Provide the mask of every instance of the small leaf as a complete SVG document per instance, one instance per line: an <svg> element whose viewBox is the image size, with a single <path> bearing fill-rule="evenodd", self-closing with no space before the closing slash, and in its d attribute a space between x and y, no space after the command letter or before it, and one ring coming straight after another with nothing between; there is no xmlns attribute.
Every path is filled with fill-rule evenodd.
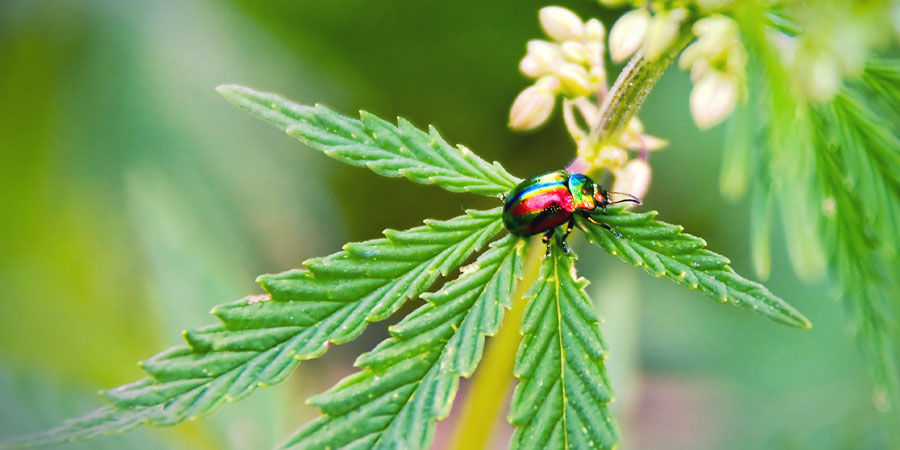
<svg viewBox="0 0 900 450"><path fill-rule="evenodd" d="M234 85L224 85L217 88L220 93L235 104L262 119L272 123L290 135L340 161L359 167L366 167L383 176L396 177L402 176L419 183L437 185L453 192L470 192L490 196L505 194L520 182L497 163L489 164L463 146L453 147L444 140L432 126L426 134L401 118L396 126L364 111L360 113L361 121L341 115L321 105L313 107L293 103L273 94L257 92L248 88Z"/></svg>
<svg viewBox="0 0 900 450"><path fill-rule="evenodd" d="M326 352L329 343L343 343L357 337L371 321L382 320L395 311L407 300L420 295L441 275L446 275L458 267L502 229L499 207L488 211L474 211L447 221L427 220L426 225L404 231L385 231L386 238L347 244L344 251L305 262L305 269L258 277L268 294L248 297L233 303L217 306L212 312L222 323L184 333L189 346L167 350L141 363L149 378L104 392L113 405L101 408L81 418L68 421L58 428L19 439L7 444L22 445L45 445L125 431L141 424L166 426L210 414L225 402L243 398L260 386L274 385L286 378L301 360L316 358Z"/></svg>
<svg viewBox="0 0 900 450"><path fill-rule="evenodd" d="M459 277L434 293L422 295L428 302L390 329L393 336L379 345L376 349L359 357L357 365L363 367L362 371L348 377L326 393L314 397L309 401L323 410L325 416L307 425L285 443L284 447L311 448L333 447L398 448L428 448L432 442L435 421L447 417L457 389L459 376L471 376L482 355L485 337L497 332L519 274L525 241L508 236L498 241Z"/></svg>
<svg viewBox="0 0 900 450"><path fill-rule="evenodd" d="M617 444L619 436L607 405L613 398L603 363L606 356L605 345L598 327L599 321L584 290L587 281L576 276L572 257L563 253L557 246L553 246L550 257L544 259L539 278L529 293L530 300L526 308L522 326L523 339L516 358L515 375L521 380L515 390L508 418L516 427L510 447L523 449L542 448L562 449L611 448Z"/></svg>
<svg viewBox="0 0 900 450"><path fill-rule="evenodd" d="M579 221L579 225L587 232L588 239L602 247L608 252L631 264L642 267L650 274L659 277L664 276L684 286L695 289L720 302L726 302L753 310L775 321L795 327L810 328L811 324L805 317L762 285L741 277L729 265L730 261L723 256L705 249L706 243L702 239L682 232L682 227L655 220L656 212L632 213L620 208L607 208L606 213L592 216L597 221L608 225L622 236L618 238L600 226L586 221Z"/></svg>

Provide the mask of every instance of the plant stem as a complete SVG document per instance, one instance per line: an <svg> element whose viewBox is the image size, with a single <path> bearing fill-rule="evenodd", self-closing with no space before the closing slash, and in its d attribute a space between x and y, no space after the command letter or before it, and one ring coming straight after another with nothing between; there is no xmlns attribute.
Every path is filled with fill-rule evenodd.
<svg viewBox="0 0 900 450"><path fill-rule="evenodd" d="M668 50L655 60L651 61L644 58L639 51L622 70L600 107L599 120L593 125L589 138L598 148L606 144L616 144L629 122L641 106L653 87L678 54L693 38L689 20L682 27Z"/></svg>
<svg viewBox="0 0 900 450"><path fill-rule="evenodd" d="M534 238L528 249L525 260L522 279L518 282L512 300L512 308L506 314L497 335L492 338L484 359L480 366L465 398L459 422L454 427L451 449L468 450L486 448L492 433L496 419L501 410L510 388L517 349L521 340L520 325L527 302L524 298L530 287L537 279L546 247Z"/></svg>
<svg viewBox="0 0 900 450"><path fill-rule="evenodd" d="M461 417L454 427L452 443L449 448L463 450L486 449L497 417L509 392L516 355L521 338L519 327L526 306L525 295L538 276L545 247L535 242L530 246L524 266L523 277L518 284L512 300L512 309L507 313L497 334L493 337L462 406ZM685 24L668 50L655 61L648 61L638 54L623 69L601 106L599 119L592 129L589 139L598 144L616 142L655 84L677 55L693 38L689 24Z"/></svg>

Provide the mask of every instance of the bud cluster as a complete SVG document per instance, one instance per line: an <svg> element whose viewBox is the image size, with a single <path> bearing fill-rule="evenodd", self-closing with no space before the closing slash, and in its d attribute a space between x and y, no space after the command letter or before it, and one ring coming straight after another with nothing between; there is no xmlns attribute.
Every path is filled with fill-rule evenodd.
<svg viewBox="0 0 900 450"><path fill-rule="evenodd" d="M694 84L690 97L690 110L696 124L702 129L710 128L724 120L735 108L745 77L745 73L748 57L746 49L741 42L737 23L731 18L721 15L713 15L698 20L691 29L698 38L683 51L679 61L680 68L690 70L691 79Z"/></svg>
<svg viewBox="0 0 900 450"><path fill-rule="evenodd" d="M647 162L648 152L662 148L668 144L665 140L645 134L642 123L634 116L616 143L597 142L590 131L599 123L600 107L608 91L604 54L606 46L604 26L594 18L584 22L573 12L558 6L541 8L539 13L540 25L549 39L528 41L526 54L519 66L522 73L536 81L517 96L510 111L509 126L517 130L530 130L544 124L553 112L557 95L563 97L563 115L566 127L576 143L578 156L569 169L578 172L590 172L602 169L608 170L614 177L613 189L640 197L645 194L650 182L651 170ZM647 9L638 9L623 17L617 24L616 36L610 35L610 48L616 61L622 60L639 50L661 54L671 44L687 14L685 10L662 11L652 18ZM644 39L648 32L657 38ZM635 158L629 151L640 152Z"/></svg>
<svg viewBox="0 0 900 450"><path fill-rule="evenodd" d="M557 6L551 6L540 9L539 17L542 28L550 40L530 40L527 45L527 54L521 61L519 67L522 73L537 81L518 95L510 112L509 127L519 130L531 130L546 122L553 109L557 94L572 99L589 96L606 89L606 74L603 60L605 29L597 19L591 19L584 23L573 11Z"/></svg>

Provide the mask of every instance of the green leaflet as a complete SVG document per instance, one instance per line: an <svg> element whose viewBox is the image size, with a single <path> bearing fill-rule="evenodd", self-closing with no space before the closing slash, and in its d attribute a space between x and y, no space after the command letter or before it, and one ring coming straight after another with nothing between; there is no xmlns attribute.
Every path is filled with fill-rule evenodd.
<svg viewBox="0 0 900 450"><path fill-rule="evenodd" d="M347 244L342 252L306 261L303 269L259 277L259 282L269 294L250 297L214 308L212 313L220 319L220 324L186 332L187 347L177 347L163 352L143 362L142 367L151 377L103 393L113 403L52 430L25 437L9 444L22 445L43 445L85 438L104 433L122 432L144 423L155 425L170 425L211 413L225 402L242 399L257 387L279 383L303 360L322 356L329 342L342 343L357 337L369 322L384 319L409 299L421 295L440 275L446 275L458 267L502 229L499 207L488 211L469 211L464 215L445 221L427 220L423 226L404 231L385 230L386 238Z"/></svg>
<svg viewBox="0 0 900 450"><path fill-rule="evenodd" d="M338 160L355 166L366 167L383 176L394 177L402 176L419 183L437 185L452 192L469 192L491 196L505 194L522 181L510 175L499 163L489 164L466 148L449 146L432 126L427 133L417 129L405 119L399 118L396 126L364 111L360 112L360 120L341 115L321 105L312 107L293 103L273 94L257 92L248 88L234 85L226 85L216 88L220 93L235 104L262 119L271 122L290 135Z"/></svg>
<svg viewBox="0 0 900 450"><path fill-rule="evenodd" d="M655 220L656 212L628 213L623 207L606 209L607 215L598 214L592 217L598 221L607 224L623 236L619 239L600 226L579 219L579 225L586 231L588 239L624 261L643 268L649 273L658 277L664 276L679 284L699 291L721 302L727 302L750 309L780 323L803 328L810 328L811 324L802 314L760 284L741 277L729 266L730 260L705 248L706 242L702 239L682 232L682 227Z"/></svg>
<svg viewBox="0 0 900 450"><path fill-rule="evenodd" d="M523 449L612 448L618 443L618 433L606 404L612 400L612 393L607 380L603 363L606 355L605 346L598 328L599 320L584 289L588 282L582 278L576 279L573 258L554 245L550 257L543 259L540 276L528 294L531 298L526 308L521 331L524 336L517 355L514 374L521 380L514 393L508 419L516 427L510 447Z"/></svg>
<svg viewBox="0 0 900 450"><path fill-rule="evenodd" d="M824 221L827 245L835 270L850 329L866 360L875 385L873 399L877 410L886 411L900 402L899 347L896 318L900 308L900 287L891 276L897 269L897 230L900 226L900 154L900 141L891 129L899 117L887 107L877 112L861 99L863 89L870 88L876 92L890 88L900 93L900 78L883 77L879 72L890 69L888 62L878 62L877 70L870 74L871 65L867 66L864 85L855 84L842 90L832 101L816 108L816 127L824 131L816 136L818 147L817 160L822 193L833 201L834 210ZM900 99L893 97L894 107L900 103ZM900 65L893 63L895 76Z"/></svg>
<svg viewBox="0 0 900 450"><path fill-rule="evenodd" d="M307 425L283 445L301 448L334 448L353 447L376 448L428 448L432 442L435 422L448 416L460 376L470 377L482 355L485 338L497 332L521 269L525 241L509 235L491 245L491 249L479 257L475 263L463 269L461 277L443 286L438 292L422 295L428 302L389 329L393 336L368 353L361 355L356 364L364 369L346 378L329 391L312 398L310 403L321 408L325 416Z"/></svg>

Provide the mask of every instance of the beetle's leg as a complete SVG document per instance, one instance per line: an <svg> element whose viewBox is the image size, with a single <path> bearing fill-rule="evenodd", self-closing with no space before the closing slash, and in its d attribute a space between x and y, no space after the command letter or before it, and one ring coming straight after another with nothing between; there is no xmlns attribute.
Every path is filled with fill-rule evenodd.
<svg viewBox="0 0 900 450"><path fill-rule="evenodd" d="M570 254L570 251L566 241L568 237L574 229L575 223L575 216L573 215L569 220L564 234L563 235L560 240L562 248L567 255Z"/></svg>
<svg viewBox="0 0 900 450"><path fill-rule="evenodd" d="M584 215L585 219L592 223L600 226L609 231L617 238L622 238L621 234L605 223L600 222L594 219L586 213Z"/></svg>
<svg viewBox="0 0 900 450"><path fill-rule="evenodd" d="M575 226L575 216L573 215L569 220L567 224L566 230L562 238L563 242L564 242L571 233L573 230Z"/></svg>
<svg viewBox="0 0 900 450"><path fill-rule="evenodd" d="M554 234L556 228L552 228L545 233L542 238L542 242L546 245L546 250L545 257L549 257L551 253L551 247L552 243L550 241Z"/></svg>
<svg viewBox="0 0 900 450"><path fill-rule="evenodd" d="M500 194L499 197L504 204L507 202L507 196L504 194Z"/></svg>

